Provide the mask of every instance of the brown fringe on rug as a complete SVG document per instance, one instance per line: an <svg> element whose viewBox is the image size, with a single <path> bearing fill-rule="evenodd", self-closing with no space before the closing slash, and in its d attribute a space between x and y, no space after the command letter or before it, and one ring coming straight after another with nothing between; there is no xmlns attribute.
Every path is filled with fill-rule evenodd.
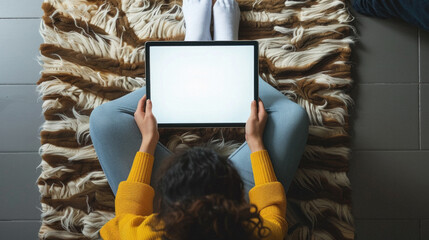
<svg viewBox="0 0 429 240"><path fill-rule="evenodd" d="M42 225L38 234L40 239L99 239L98 231L114 214L114 197L99 163L89 135L89 115L94 108L104 103L120 97L145 85L144 42L149 41L183 40L185 36L184 20L180 1L162 0L45 0L42 6L44 13L39 30L45 42L41 45L39 59L43 68L37 89L43 101L43 112L46 120L41 127L41 144L40 151L42 172L37 182L41 195ZM287 219L289 223L288 239L354 239L354 226L351 211L351 188L347 173L349 165L349 109L354 103L349 95L352 85L350 56L355 32L350 23L353 19L347 8L346 0L298 0L294 1L238 0L241 12L239 40L257 40L259 44L259 75L267 82L307 110L311 123L307 146L295 178L287 195L288 200ZM230 152L245 141L243 128L211 129L160 129L161 142L173 151L218 139L226 140L217 145Z"/></svg>

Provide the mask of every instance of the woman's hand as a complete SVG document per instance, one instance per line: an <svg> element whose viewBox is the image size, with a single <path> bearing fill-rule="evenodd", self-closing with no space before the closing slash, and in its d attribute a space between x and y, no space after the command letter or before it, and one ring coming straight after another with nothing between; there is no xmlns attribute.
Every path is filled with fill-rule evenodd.
<svg viewBox="0 0 429 240"><path fill-rule="evenodd" d="M268 115L264 107L263 101L259 97L259 111L256 104L257 104L255 100L252 101L251 106L251 113L249 118L246 123L245 130L245 137L251 152L259 151L260 150L265 149L263 143L263 134Z"/></svg>
<svg viewBox="0 0 429 240"><path fill-rule="evenodd" d="M146 94L139 100L137 108L134 114L135 121L139 128L142 135L142 144L140 150L141 151L147 152L154 155L155 150L157 143L159 139L159 134L158 130L157 121L155 117L152 112L152 104L151 100L146 100L147 97Z"/></svg>

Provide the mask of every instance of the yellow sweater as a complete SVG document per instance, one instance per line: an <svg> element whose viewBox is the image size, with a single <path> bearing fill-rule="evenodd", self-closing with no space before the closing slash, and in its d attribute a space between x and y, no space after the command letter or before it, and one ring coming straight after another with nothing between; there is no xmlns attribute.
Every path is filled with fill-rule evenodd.
<svg viewBox="0 0 429 240"><path fill-rule="evenodd" d="M123 240L146 239L150 240L155 239L160 239L162 232L153 232L148 224L154 218L153 209L154 190L150 185L151 174L154 160L154 156L148 153L142 152L137 152L127 180L120 183L118 189L115 201L115 210L116 216L105 224L100 230L101 238L108 240ZM267 150L262 150L251 153L250 157L254 175L255 185L249 192L249 201L258 207L264 226L270 228L272 233L267 239L283 239L286 234L288 226L285 218L286 214L286 198L283 186L276 178Z"/></svg>

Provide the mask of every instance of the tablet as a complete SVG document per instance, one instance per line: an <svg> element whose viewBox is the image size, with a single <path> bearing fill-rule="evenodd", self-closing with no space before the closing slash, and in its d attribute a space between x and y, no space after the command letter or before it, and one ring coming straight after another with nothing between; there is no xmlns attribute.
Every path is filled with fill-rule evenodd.
<svg viewBox="0 0 429 240"><path fill-rule="evenodd" d="M152 111L158 122L158 127L244 127L250 115L250 108L252 100L258 100L258 41L149 41L145 43L146 90L147 98L152 100Z"/></svg>

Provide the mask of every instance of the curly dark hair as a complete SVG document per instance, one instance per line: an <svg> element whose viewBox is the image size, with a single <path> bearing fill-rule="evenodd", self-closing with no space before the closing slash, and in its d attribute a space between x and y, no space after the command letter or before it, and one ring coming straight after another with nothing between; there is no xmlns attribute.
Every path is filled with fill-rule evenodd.
<svg viewBox="0 0 429 240"><path fill-rule="evenodd" d="M272 232L268 228L264 227L256 206L247 202L244 197L244 184L239 174L228 158L220 156L213 148L197 146L179 152L165 159L155 179L155 198L154 203L155 219L151 224L152 231L164 231L163 240L191 240L195 239L220 240L260 239L267 236Z"/></svg>

